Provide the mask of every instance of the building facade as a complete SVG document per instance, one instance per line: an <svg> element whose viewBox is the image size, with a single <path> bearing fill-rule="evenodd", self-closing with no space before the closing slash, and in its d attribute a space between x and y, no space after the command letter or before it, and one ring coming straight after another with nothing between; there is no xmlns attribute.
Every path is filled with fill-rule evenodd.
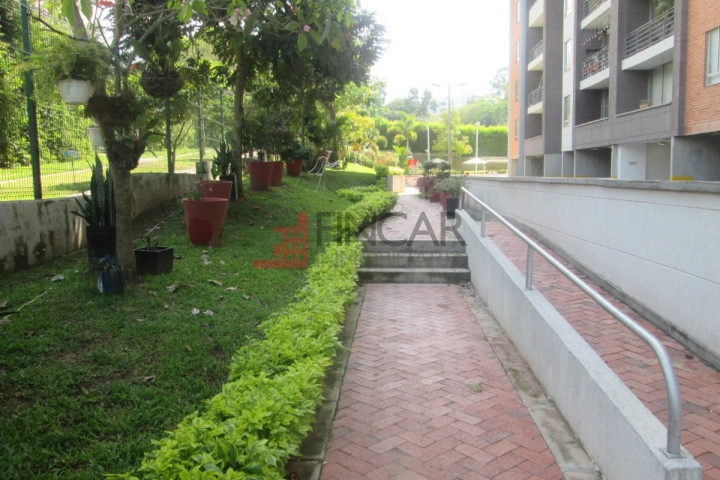
<svg viewBox="0 0 720 480"><path fill-rule="evenodd" d="M509 154L511 175L583 178L610 178L631 180L720 181L720 4L714 0L515 0L511 8L510 90Z"/></svg>

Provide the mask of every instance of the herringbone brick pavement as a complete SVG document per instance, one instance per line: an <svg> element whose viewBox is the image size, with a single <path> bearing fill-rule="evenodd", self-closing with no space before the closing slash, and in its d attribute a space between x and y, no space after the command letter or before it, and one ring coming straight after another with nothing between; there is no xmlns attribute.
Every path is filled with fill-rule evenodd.
<svg viewBox="0 0 720 480"><path fill-rule="evenodd" d="M645 405L666 425L667 421L667 404L664 380L659 364L650 348L589 298L537 254L534 260L533 284L586 340ZM613 299L585 276L569 267L580 277L620 309L661 340L671 357L680 385L683 413L682 444L702 466L704 479L720 480L720 373L693 357L678 343L663 333L626 306ZM524 275L526 262L526 245L499 222L487 222L486 233L493 241L518 268Z"/></svg>
<svg viewBox="0 0 720 480"><path fill-rule="evenodd" d="M560 479L562 475L547 445L504 371L463 297L459 285L367 285L364 300L343 384L331 441L322 474L323 480L386 479L492 479L503 480Z"/></svg>

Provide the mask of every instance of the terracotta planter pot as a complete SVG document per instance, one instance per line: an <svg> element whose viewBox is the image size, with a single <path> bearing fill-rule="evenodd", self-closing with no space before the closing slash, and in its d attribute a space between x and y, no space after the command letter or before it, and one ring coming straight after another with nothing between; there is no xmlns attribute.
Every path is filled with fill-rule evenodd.
<svg viewBox="0 0 720 480"><path fill-rule="evenodd" d="M138 274L160 274L172 272L174 257L174 249L171 247L158 247L154 248L139 248L135 250L136 267Z"/></svg>
<svg viewBox="0 0 720 480"><path fill-rule="evenodd" d="M250 186L252 190L268 190L270 186L274 167L274 162L270 162L250 161L248 165L250 180Z"/></svg>
<svg viewBox="0 0 720 480"><path fill-rule="evenodd" d="M302 171L303 161L302 159L298 160L295 160L287 163L286 166L287 171L287 175L293 177L299 177Z"/></svg>
<svg viewBox="0 0 720 480"><path fill-rule="evenodd" d="M230 175L222 175L218 178L223 181L228 181L232 182L232 187L230 197L229 199L232 201L238 200L237 181L237 176L234 174Z"/></svg>
<svg viewBox="0 0 720 480"><path fill-rule="evenodd" d="M188 199L183 199L183 205L185 216L185 223L187 227L190 241L193 245L202 246L220 246L222 233L229 203L228 199L222 198L212 198L206 197L198 200Z"/></svg>
<svg viewBox="0 0 720 480"><path fill-rule="evenodd" d="M202 194L203 198L221 198L230 200L232 197L233 182L225 180L212 181L206 180L202 180L195 183Z"/></svg>
<svg viewBox="0 0 720 480"><path fill-rule="evenodd" d="M429 196L429 200L432 202L439 202L440 200L440 194L437 192L430 192Z"/></svg>
<svg viewBox="0 0 720 480"><path fill-rule="evenodd" d="M281 186L282 182L284 167L284 162L273 162L273 168L272 172L270 186Z"/></svg>
<svg viewBox="0 0 720 480"><path fill-rule="evenodd" d="M441 204L443 212L447 210L447 202L448 194L444 192L441 192L437 195L439 196L439 200Z"/></svg>

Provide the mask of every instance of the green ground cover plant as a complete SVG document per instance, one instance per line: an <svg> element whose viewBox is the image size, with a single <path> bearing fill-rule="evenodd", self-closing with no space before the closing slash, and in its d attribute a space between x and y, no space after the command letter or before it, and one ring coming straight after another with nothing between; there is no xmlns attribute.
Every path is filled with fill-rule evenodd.
<svg viewBox="0 0 720 480"><path fill-rule="evenodd" d="M346 171L328 171L326 188L315 191L316 177L304 175L268 192L249 192L246 200L231 204L223 235L223 248L194 248L188 240L179 199L168 203L136 220L136 236L140 247L143 230L162 221L159 243L175 248L176 257L172 274L143 277L136 287L128 287L123 295L98 295L89 268L85 250L28 270L4 276L0 279L0 439L0 476L4 479L97 479L106 474L134 471L146 452L152 451L152 442L188 421L182 419L203 408L207 400L219 394L232 371L242 372L240 348L249 343L262 342L278 322L258 326L277 312L287 311L308 295L301 290L308 280L308 270L252 269L252 259L272 259L273 245L280 243L280 234L272 231L274 227L296 225L299 210L310 213L310 259L314 265L322 248L316 240L330 240L331 235L323 236L322 212L343 211L352 205L335 194L336 189L375 183L374 171L354 165ZM299 371L299 364L274 375L284 383L314 383L315 370ZM250 382L231 375L233 381ZM286 388L279 384L268 388Z"/></svg>

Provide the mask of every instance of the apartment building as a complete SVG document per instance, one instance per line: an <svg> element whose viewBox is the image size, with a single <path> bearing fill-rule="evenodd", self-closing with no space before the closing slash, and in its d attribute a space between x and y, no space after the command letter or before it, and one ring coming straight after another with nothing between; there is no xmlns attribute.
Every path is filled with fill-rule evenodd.
<svg viewBox="0 0 720 480"><path fill-rule="evenodd" d="M509 150L512 175L639 180L720 181L720 4L714 0L516 0L511 7L510 87L511 91Z"/></svg>

